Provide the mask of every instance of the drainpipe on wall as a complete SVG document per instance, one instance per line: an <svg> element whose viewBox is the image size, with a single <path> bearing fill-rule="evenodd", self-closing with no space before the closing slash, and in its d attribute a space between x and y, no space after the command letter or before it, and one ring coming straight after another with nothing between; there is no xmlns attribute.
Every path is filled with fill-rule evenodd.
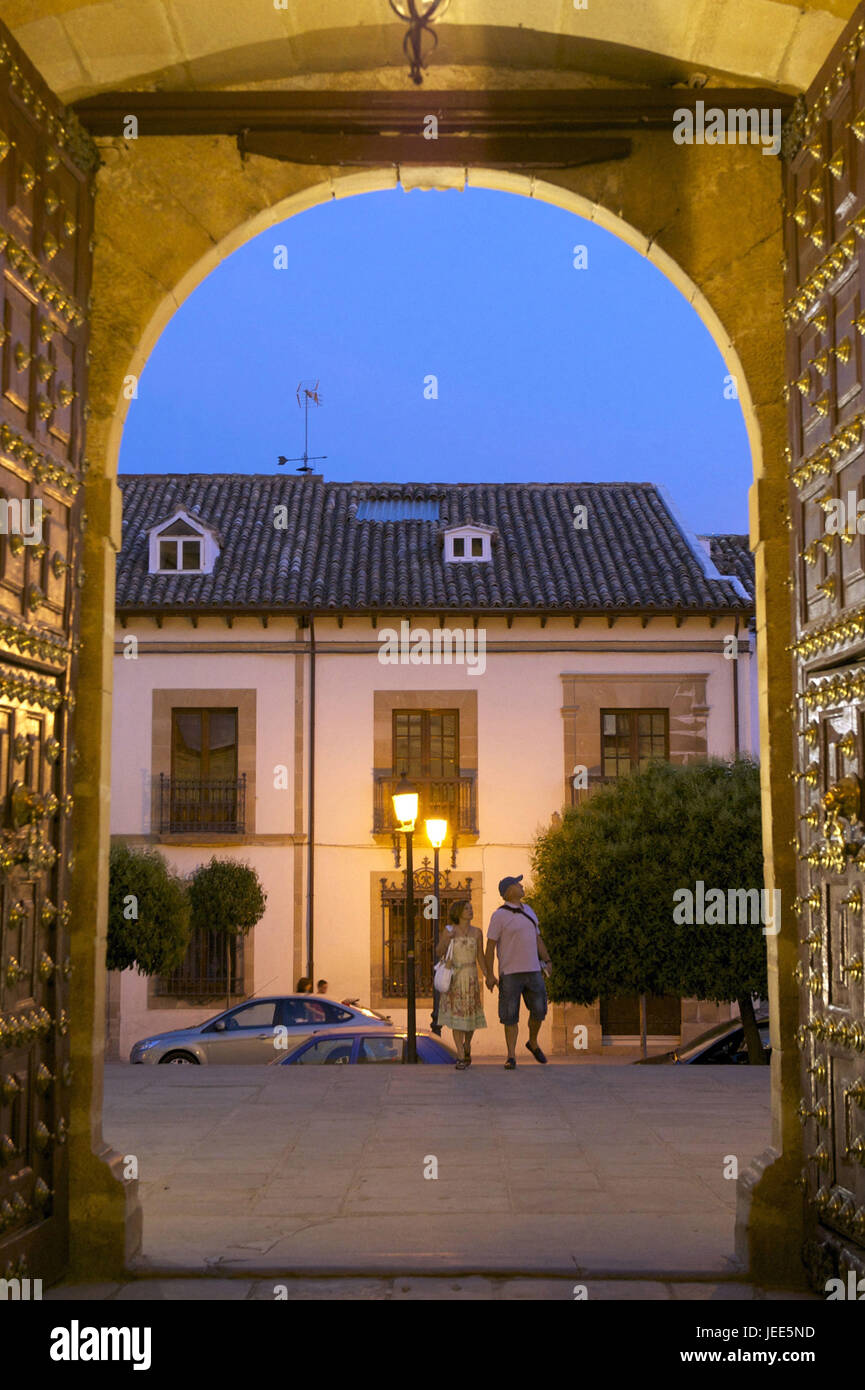
<svg viewBox="0 0 865 1390"><path fill-rule="evenodd" d="M740 746L739 737L739 692L738 665L739 643L738 639L739 627L739 620L738 615L735 620L735 659L731 662L733 687L733 718L734 740L734 756L738 759Z"/></svg>
<svg viewBox="0 0 865 1390"><path fill-rule="evenodd" d="M315 642L314 617L310 614L309 623L310 659L309 670L309 767L307 829L308 836L307 855L307 919L306 924L307 944L307 959L306 974L315 986L314 963L314 841L315 783Z"/></svg>

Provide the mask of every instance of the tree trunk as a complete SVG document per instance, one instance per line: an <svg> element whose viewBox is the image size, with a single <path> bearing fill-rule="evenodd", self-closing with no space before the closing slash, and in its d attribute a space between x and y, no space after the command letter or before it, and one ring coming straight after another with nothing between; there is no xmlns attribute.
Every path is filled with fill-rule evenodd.
<svg viewBox="0 0 865 1390"><path fill-rule="evenodd" d="M231 961L230 952L230 940L229 935L226 931L225 936L226 966L227 1000L227 1009L231 1008L231 989L230 966Z"/></svg>
<svg viewBox="0 0 865 1390"><path fill-rule="evenodd" d="M767 1065L769 1060L764 1049L756 1021L752 999L749 995L741 997L737 1001L741 1016L748 1053L749 1063L759 1065Z"/></svg>
<svg viewBox="0 0 865 1390"><path fill-rule="evenodd" d="M640 995L640 1020L641 1042L641 1050L643 1059L647 1057L647 1019L646 996L644 993Z"/></svg>

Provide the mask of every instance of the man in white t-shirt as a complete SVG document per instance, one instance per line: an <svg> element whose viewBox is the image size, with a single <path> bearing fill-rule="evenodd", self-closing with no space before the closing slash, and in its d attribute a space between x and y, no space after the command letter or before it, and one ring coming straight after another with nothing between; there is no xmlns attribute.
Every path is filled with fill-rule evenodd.
<svg viewBox="0 0 865 1390"><path fill-rule="evenodd" d="M520 998L524 1001L529 1012L529 1037L526 1046L538 1062L546 1063L547 1059L537 1042L539 1030L547 1011L547 997L544 978L551 964L548 952L541 936L538 920L532 909L522 903L524 893L521 876L503 878L498 885L504 902L492 915L487 934L486 961L487 975L492 973L494 951L498 956L499 980L499 1020L504 1025L508 1054L505 1069L512 1070L516 1068L515 1050L518 1034Z"/></svg>

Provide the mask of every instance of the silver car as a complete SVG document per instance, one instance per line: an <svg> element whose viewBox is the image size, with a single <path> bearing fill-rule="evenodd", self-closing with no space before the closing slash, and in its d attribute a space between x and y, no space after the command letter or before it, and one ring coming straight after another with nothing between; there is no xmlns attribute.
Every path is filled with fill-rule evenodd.
<svg viewBox="0 0 865 1390"><path fill-rule="evenodd" d="M130 1063L206 1064L269 1063L285 1047L324 1028L346 1025L391 1027L391 1020L373 1010L345 1004L316 995L304 994L249 1000L200 1024L161 1033L138 1041L130 1051Z"/></svg>

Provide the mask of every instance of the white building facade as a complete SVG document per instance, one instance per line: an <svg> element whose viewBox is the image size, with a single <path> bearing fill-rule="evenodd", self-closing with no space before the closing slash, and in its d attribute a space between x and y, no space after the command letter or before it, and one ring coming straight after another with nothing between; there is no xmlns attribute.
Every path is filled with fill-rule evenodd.
<svg viewBox="0 0 865 1390"><path fill-rule="evenodd" d="M231 990L217 942L195 938L184 967L165 980L124 971L113 987L114 1031L122 1058L139 1037L199 1020L250 994L289 994L303 974L326 980L330 998L355 998L405 1022L405 838L395 835L390 797L403 771L420 791L421 817L414 837L419 1027L429 1023L433 930L433 852L424 832L424 815L446 816L450 833L440 852L442 917L453 900L471 898L476 922L486 929L504 875L523 874L530 893L532 843L581 791L654 755L678 760L756 752L753 605L745 537L689 537L658 490L646 484L539 485L372 485L236 475L136 475L123 481L126 519L118 579L112 780L112 836L135 846L157 847L179 875L216 855L254 865L267 895L266 912L231 962ZM575 1024L586 1023L591 1051L633 1036L636 1000L604 1000L589 1008L553 1006L540 1039L549 1052L567 1051ZM667 1001L650 1007L650 1034L685 1042L730 1011L695 1001ZM504 1044L494 995L485 995L488 1029L475 1037L474 1052L499 1054ZM719 573L711 554L735 561L739 576Z"/></svg>

